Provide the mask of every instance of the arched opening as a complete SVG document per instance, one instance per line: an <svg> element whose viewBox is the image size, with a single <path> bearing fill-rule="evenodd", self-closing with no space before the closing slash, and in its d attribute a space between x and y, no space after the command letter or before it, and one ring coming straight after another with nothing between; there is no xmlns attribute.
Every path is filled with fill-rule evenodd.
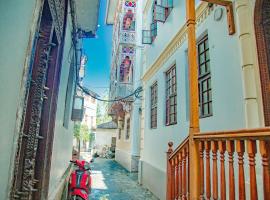
<svg viewBox="0 0 270 200"><path fill-rule="evenodd" d="M265 123L266 126L270 126L270 1L268 0L256 0L256 3L254 13L254 22L255 30L257 45L258 57L260 74L263 104Z"/></svg>

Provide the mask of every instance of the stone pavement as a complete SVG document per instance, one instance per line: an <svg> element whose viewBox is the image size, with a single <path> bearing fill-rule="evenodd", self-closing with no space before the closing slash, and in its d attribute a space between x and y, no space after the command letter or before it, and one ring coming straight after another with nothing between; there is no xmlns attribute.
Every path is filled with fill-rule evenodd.
<svg viewBox="0 0 270 200"><path fill-rule="evenodd" d="M90 200L158 200L151 192L147 190L140 186L137 182L137 173L130 173L113 160L97 158L92 165L92 181L93 179L92 190Z"/></svg>

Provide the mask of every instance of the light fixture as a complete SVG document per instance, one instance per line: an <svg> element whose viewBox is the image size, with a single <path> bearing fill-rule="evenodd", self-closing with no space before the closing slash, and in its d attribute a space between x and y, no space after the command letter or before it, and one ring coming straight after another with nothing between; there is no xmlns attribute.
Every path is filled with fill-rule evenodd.
<svg viewBox="0 0 270 200"><path fill-rule="evenodd" d="M82 121L84 112L84 97L76 95L75 97L74 95L73 106L71 118L72 121Z"/></svg>

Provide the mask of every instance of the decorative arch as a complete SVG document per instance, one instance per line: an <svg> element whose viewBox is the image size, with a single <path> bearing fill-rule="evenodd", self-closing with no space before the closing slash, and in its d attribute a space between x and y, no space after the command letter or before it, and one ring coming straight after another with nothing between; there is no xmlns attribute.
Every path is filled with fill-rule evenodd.
<svg viewBox="0 0 270 200"><path fill-rule="evenodd" d="M257 49L259 65L261 84L263 103L264 114L265 124L266 126L270 126L270 1L268 0L256 0L255 8L254 13L254 22L256 39L257 45Z"/></svg>

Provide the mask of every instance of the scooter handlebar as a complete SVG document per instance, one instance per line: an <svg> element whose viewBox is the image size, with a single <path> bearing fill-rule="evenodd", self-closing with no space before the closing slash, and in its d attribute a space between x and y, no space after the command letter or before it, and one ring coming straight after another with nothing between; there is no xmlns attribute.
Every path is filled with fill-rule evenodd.
<svg viewBox="0 0 270 200"><path fill-rule="evenodd" d="M76 165L77 166L78 166L77 162L72 160L70 160L70 162ZM88 168L84 168L84 170L88 170L86 171L91 170L91 168L89 164Z"/></svg>

